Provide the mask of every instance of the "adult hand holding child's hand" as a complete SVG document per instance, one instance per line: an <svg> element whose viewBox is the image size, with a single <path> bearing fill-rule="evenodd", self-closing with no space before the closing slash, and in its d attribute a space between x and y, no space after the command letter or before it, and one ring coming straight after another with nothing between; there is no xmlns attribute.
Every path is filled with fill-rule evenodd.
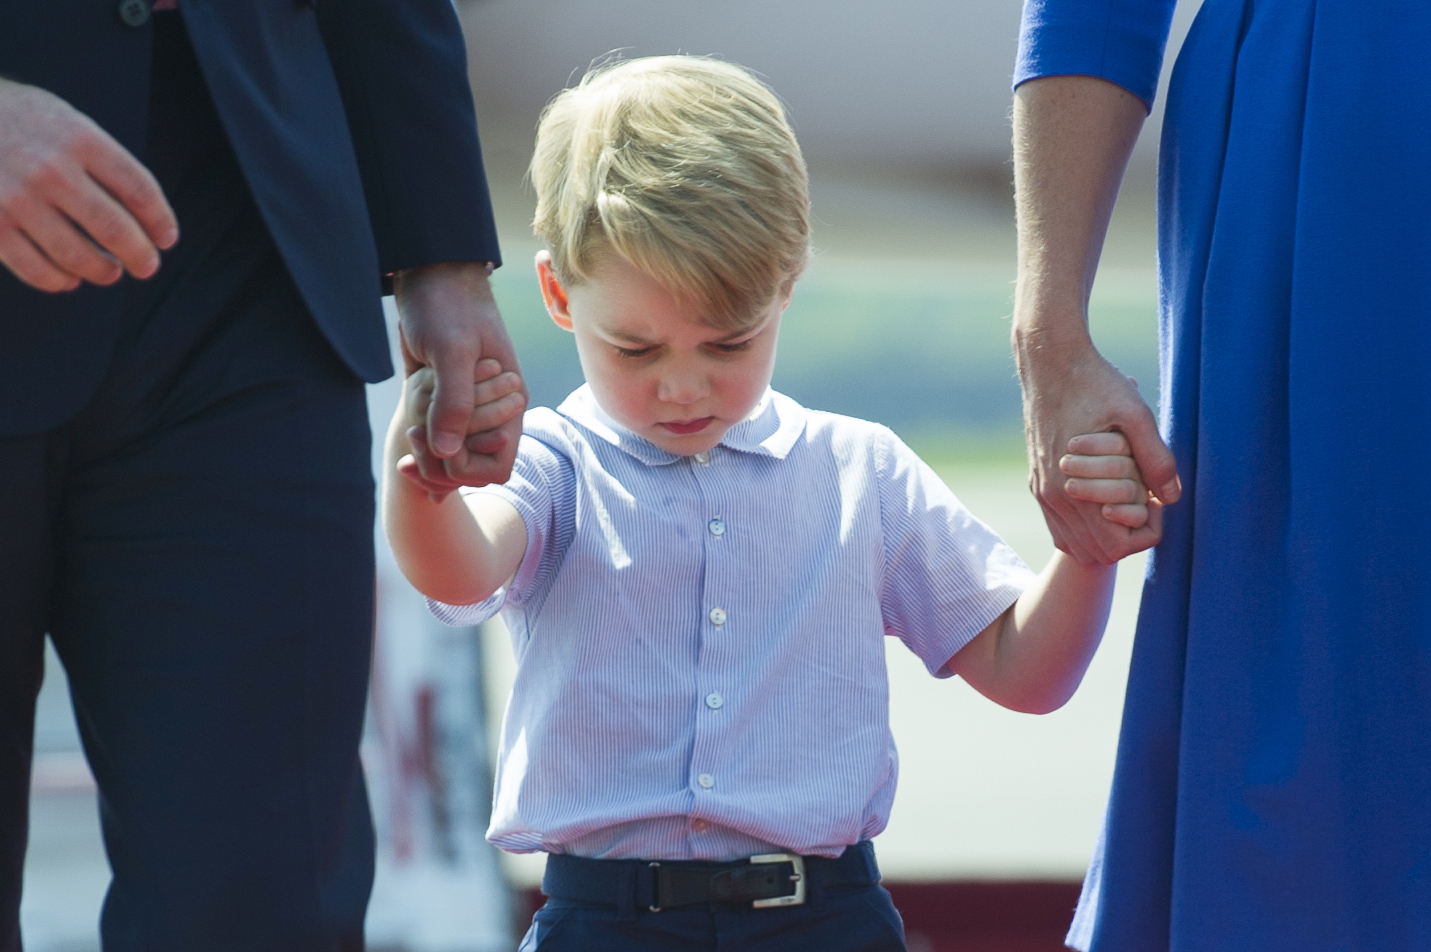
<svg viewBox="0 0 1431 952"><path fill-rule="evenodd" d="M518 362L490 289L487 264L478 262L451 262L404 270L394 275L394 290L400 318L400 338L406 374L428 367L432 375L432 390L421 437L412 446L421 486L439 497L461 486L506 482L516 455L527 394L519 373ZM495 358L498 372L508 371L517 386L484 400L472 384L488 382L497 376L478 377L478 365ZM483 410L482 402L500 401Z"/></svg>
<svg viewBox="0 0 1431 952"><path fill-rule="evenodd" d="M1152 494L1144 483L1133 456L1131 445L1123 433L1113 431L1078 435L1069 441L1067 454L1059 459L1059 470L1067 476L1063 489L1070 498L1084 502L1100 504L1104 519L1124 529L1127 537L1120 541L1119 549L1130 554L1156 545L1161 538L1163 503Z"/></svg>
<svg viewBox="0 0 1431 952"><path fill-rule="evenodd" d="M427 440L427 425L438 380L435 371L429 367L417 367L404 381L403 404L407 438L413 452L398 459L398 472L428 492L437 501L453 489L445 480L431 480L425 476L418 461L420 456L436 459ZM527 403L520 374L504 370L496 359L486 358L476 363L472 392L473 406L465 431L471 433L491 432L520 417Z"/></svg>

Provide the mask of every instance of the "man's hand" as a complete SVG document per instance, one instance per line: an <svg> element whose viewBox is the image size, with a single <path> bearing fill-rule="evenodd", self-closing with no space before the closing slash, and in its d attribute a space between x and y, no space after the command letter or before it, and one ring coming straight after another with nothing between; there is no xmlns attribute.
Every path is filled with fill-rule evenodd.
<svg viewBox="0 0 1431 952"><path fill-rule="evenodd" d="M1106 514L1104 505L1125 500L1103 499L1100 492L1117 487L1101 485L1073 497L1066 488L1066 454L1093 455L1087 445L1071 441L1090 439L1085 434L1121 433L1136 466L1136 474L1120 476L1139 479L1138 486L1150 486L1161 504L1175 503L1182 493L1174 458L1159 435L1151 412L1138 394L1135 384L1100 356L1090 344L1074 352L1039 352L1035 346L1019 348L1019 364L1024 387L1026 430L1030 463L1030 487L1040 504L1057 547L1084 564L1109 564L1151 545L1146 536L1161 533L1160 510L1158 523L1130 526L1134 514L1125 509L1120 520ZM1104 452L1103 443L1095 443L1094 450ZM1074 469L1082 472L1082 463L1074 462Z"/></svg>
<svg viewBox="0 0 1431 952"><path fill-rule="evenodd" d="M0 263L28 285L46 292L74 291L83 282L109 286L127 271L136 278L150 277L159 267L159 250L171 247L178 240L178 223L156 180L142 164L97 125L60 98L40 88L0 78Z"/></svg>
<svg viewBox="0 0 1431 952"><path fill-rule="evenodd" d="M436 379L422 439L413 440L413 453L420 475L419 484L438 497L461 486L504 482L509 478L521 431L521 412L528 400L524 383L519 386L520 404L510 400L502 412L515 408L511 418L493 429L488 415L473 416L479 360L494 358L501 370L519 374L519 365L492 295L485 263L458 262L430 265L398 272L394 277L394 288L400 319L400 337L406 373L410 375L421 367L430 367Z"/></svg>

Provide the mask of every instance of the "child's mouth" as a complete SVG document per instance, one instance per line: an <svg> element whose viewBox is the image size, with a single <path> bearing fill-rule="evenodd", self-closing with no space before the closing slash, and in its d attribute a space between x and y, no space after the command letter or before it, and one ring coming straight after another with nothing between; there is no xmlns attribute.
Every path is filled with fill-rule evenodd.
<svg viewBox="0 0 1431 952"><path fill-rule="evenodd" d="M677 421L663 422L658 424L677 435L689 435L701 431L713 421L714 417L710 416L688 421Z"/></svg>

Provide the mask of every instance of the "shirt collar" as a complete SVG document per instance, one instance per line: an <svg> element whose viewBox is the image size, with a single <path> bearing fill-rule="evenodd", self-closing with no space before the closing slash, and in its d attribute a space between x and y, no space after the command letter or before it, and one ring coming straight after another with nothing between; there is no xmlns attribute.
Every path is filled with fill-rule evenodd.
<svg viewBox="0 0 1431 952"><path fill-rule="evenodd" d="M718 445L741 452L784 460L805 429L806 410L792 399L768 388L747 417L727 431ZM584 384L565 399L556 412L647 465L665 465L685 458L666 451L626 428L609 416L598 404L588 385Z"/></svg>

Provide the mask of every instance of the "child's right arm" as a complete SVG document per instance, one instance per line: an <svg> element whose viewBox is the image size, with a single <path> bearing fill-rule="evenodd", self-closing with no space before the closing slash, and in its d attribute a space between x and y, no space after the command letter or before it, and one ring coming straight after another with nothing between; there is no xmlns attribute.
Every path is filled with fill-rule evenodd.
<svg viewBox="0 0 1431 952"><path fill-rule="evenodd" d="M404 575L424 596L453 605L475 604L489 597L515 574L526 551L526 528L516 508L496 495L481 493L465 497L455 492L436 499L400 470L411 468L413 442L421 440L434 380L429 368L420 368L404 381L402 397L386 436L382 485L382 517L388 539ZM476 411L499 415L503 410L504 390L509 394L516 392L509 375L479 364Z"/></svg>
<svg viewBox="0 0 1431 952"><path fill-rule="evenodd" d="M981 693L1004 706L1029 713L1047 713L1063 705L1076 690L1101 639L1111 605L1116 570L1114 565L1084 564L1057 550L1037 581L1008 609L949 660L948 666ZM1162 504L1146 490L1125 437L1118 432L1078 435L1071 440L1060 467L1068 479L1067 491L1072 497L1103 504L1103 517L1127 530L1126 543L1132 552L1151 547L1161 539Z"/></svg>

